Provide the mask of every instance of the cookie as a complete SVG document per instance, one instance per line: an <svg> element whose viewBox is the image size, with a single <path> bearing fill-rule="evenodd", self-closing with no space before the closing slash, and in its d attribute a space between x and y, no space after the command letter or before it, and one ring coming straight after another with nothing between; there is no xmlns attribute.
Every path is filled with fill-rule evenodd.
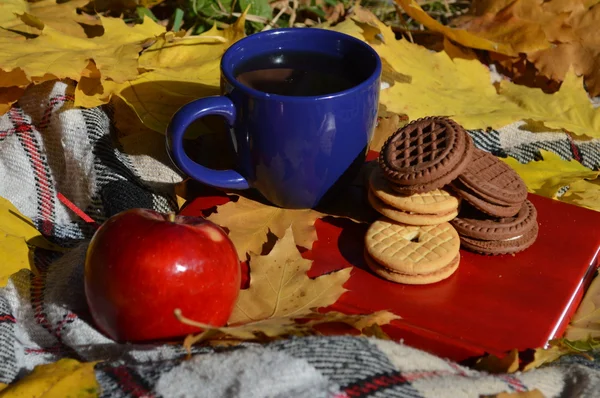
<svg viewBox="0 0 600 398"><path fill-rule="evenodd" d="M526 249L534 243L538 234L537 212L534 205L526 199L515 217L505 218L490 218L467 205L462 207L460 216L450 222L455 228L460 236L462 247L483 254L503 254L519 252Z"/></svg>
<svg viewBox="0 0 600 398"><path fill-rule="evenodd" d="M392 220L405 224L418 226L421 225L434 225L449 221L455 218L458 214L458 209L450 210L449 212L445 212L434 214L423 214L403 211L389 205L378 198L372 190L368 190L368 201L374 209L382 215Z"/></svg>
<svg viewBox="0 0 600 398"><path fill-rule="evenodd" d="M457 177L466 167L472 153L473 144L471 139L462 127L450 119L443 117L430 117L417 120L401 128L384 143L378 161L386 179L407 193L425 192L442 187Z"/></svg>
<svg viewBox="0 0 600 398"><path fill-rule="evenodd" d="M509 239L490 241L480 240L463 237L461 240L462 246L466 249L477 253L490 255L513 254L523 251L531 246L537 238L539 230L539 227L536 221L533 227L522 235Z"/></svg>
<svg viewBox="0 0 600 398"><path fill-rule="evenodd" d="M418 185L400 185L393 183L390 184L393 190L404 195L411 195L411 194L428 192L435 189L445 186L455 180L461 171L466 168L471 159L471 155L475 147L473 142L470 136L466 135L466 144L465 155L454 169L449 169L447 174L446 174L440 178L429 183Z"/></svg>
<svg viewBox="0 0 600 398"><path fill-rule="evenodd" d="M459 252L460 244L459 236L455 229L447 222L438 225L426 226L413 226L397 223L384 217L374 222L367 231L365 238L365 244L368 254L379 264L394 272L412 275L430 274L448 266L454 259Z"/></svg>
<svg viewBox="0 0 600 398"><path fill-rule="evenodd" d="M373 272L387 280L398 283L407 284L419 285L436 283L450 277L458 268L460 260L460 254L458 254L450 264L438 270L428 274L417 274L415 275L395 272L380 264L376 261L365 251L364 259L367 265Z"/></svg>
<svg viewBox="0 0 600 398"><path fill-rule="evenodd" d="M372 207L388 218L400 222L412 225L430 225L437 224L451 220L458 214L460 199L446 190L439 189L429 192L410 195L403 195L393 190L390 183L383 176L381 170L376 169L371 172L369 180L369 188L368 199Z"/></svg>
<svg viewBox="0 0 600 398"><path fill-rule="evenodd" d="M493 155L480 149L476 149L473 154L469 165L458 178L463 185L472 191L476 193L476 195L490 203L502 206L520 205L527 198L527 188L524 182L516 172L508 165Z"/></svg>
<svg viewBox="0 0 600 398"><path fill-rule="evenodd" d="M492 217L511 217L517 214L521 208L521 204L511 205L507 206L494 204L489 202L485 199L479 197L477 193L468 188L459 180L455 180L450 185L451 189L459 196L473 206L482 212Z"/></svg>

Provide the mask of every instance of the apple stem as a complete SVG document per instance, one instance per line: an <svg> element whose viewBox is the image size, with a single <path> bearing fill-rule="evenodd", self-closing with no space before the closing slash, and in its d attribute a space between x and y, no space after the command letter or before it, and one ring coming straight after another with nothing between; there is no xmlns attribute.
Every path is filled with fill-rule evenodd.
<svg viewBox="0 0 600 398"><path fill-rule="evenodd" d="M175 222L176 216L177 215L173 212L169 212L168 215L168 220L171 222Z"/></svg>

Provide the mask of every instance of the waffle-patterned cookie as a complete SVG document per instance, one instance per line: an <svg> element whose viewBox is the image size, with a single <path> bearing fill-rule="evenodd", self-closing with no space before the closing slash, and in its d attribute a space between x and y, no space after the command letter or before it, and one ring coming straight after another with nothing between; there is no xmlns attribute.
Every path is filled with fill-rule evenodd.
<svg viewBox="0 0 600 398"><path fill-rule="evenodd" d="M455 180L459 173L466 168L471 159L471 155L474 149L475 149L474 144L470 136L466 135L466 144L464 156L454 168L448 168L446 174L435 180L424 184L410 185L400 185L390 182L390 185L394 191L404 195L411 195L417 193L425 193L445 186Z"/></svg>
<svg viewBox="0 0 600 398"><path fill-rule="evenodd" d="M472 152L472 142L462 127L450 119L443 117L429 117L417 120L401 128L386 141L379 156L379 164L384 174L385 178L408 193L424 192L440 188L454 179L465 169Z"/></svg>
<svg viewBox="0 0 600 398"><path fill-rule="evenodd" d="M403 211L389 205L378 198L372 190L368 190L368 201L373 208L382 215L392 220L405 224L418 226L423 225L434 225L449 221L455 218L458 214L458 208L444 212L433 214L425 214Z"/></svg>
<svg viewBox="0 0 600 398"><path fill-rule="evenodd" d="M386 218L382 218L372 223L366 234L365 245L368 253L376 262L390 270L395 272L414 275L419 274L429 274L448 266L454 259L459 252L460 242L458 234L454 228L448 223L430 226L411 226L400 224Z"/></svg>
<svg viewBox="0 0 600 398"><path fill-rule="evenodd" d="M435 214L452 211L457 209L461 199L449 191L442 189L438 189L428 192L409 195L402 195L392 189L391 184L384 178L380 169L376 169L371 172L369 182L369 187L376 197L390 206L406 212L412 212L422 214Z"/></svg>
<svg viewBox="0 0 600 398"><path fill-rule="evenodd" d="M460 254L458 254L450 264L438 270L428 274L409 274L392 271L371 258L369 254L365 252L364 258L367 265L373 272L387 280L398 283L417 285L432 284L446 279L452 275L458 268L460 260Z"/></svg>

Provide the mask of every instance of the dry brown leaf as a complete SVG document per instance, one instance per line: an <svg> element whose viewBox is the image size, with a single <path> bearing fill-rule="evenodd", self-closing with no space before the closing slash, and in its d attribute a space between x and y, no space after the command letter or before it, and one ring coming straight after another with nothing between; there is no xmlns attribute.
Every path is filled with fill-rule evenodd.
<svg viewBox="0 0 600 398"><path fill-rule="evenodd" d="M236 247L240 258L245 260L247 252L261 253L262 246L267 240L267 235L269 231L279 238L283 237L287 229L291 226L296 244L309 249L317 238L316 230L314 226L315 221L324 215L316 211L309 209L286 209L268 205L240 196L237 202L230 202L218 207L217 212L209 216L209 220L229 230L229 236Z"/></svg>
<svg viewBox="0 0 600 398"><path fill-rule="evenodd" d="M507 353L504 357L500 358L494 355L488 355L478 359L474 367L478 370L486 371L490 373L513 373L519 370L519 353L517 349L514 349Z"/></svg>
<svg viewBox="0 0 600 398"><path fill-rule="evenodd" d="M571 67L578 76L583 75L588 90L591 96L600 95L600 37L597 33L600 22L600 2L587 0L526 0L504 1L480 1L472 6L472 15L459 18L455 21L458 28L463 29L473 34L508 45L514 52L495 51L512 57L504 60L502 65L518 77L525 71L514 68L509 64L522 65L524 58L533 63L539 74L554 81L563 82ZM458 41L462 45L478 48L467 41ZM516 52L526 54L521 57L516 57Z"/></svg>
<svg viewBox="0 0 600 398"><path fill-rule="evenodd" d="M505 7L494 12L486 12L475 18L463 17L459 26L478 36L497 42L510 44L514 52L512 56L518 53L528 53L550 48L552 41L573 38L570 29L561 29L567 18L567 14L557 14L544 10L541 6L541 1L527 1L517 0L511 2Z"/></svg>
<svg viewBox="0 0 600 398"><path fill-rule="evenodd" d="M0 114L4 114L9 110L13 103L14 103L22 96L25 91L25 87L18 87L14 86L10 87L0 87Z"/></svg>
<svg viewBox="0 0 600 398"><path fill-rule="evenodd" d="M468 47L502 53L512 55L517 55L517 52L509 45L491 40L474 34L462 29L453 29L443 25L428 15L419 5L415 0L395 0L396 3L412 18L422 24L430 30L441 33L452 40Z"/></svg>
<svg viewBox="0 0 600 398"><path fill-rule="evenodd" d="M267 256L261 256L251 253L249 266L251 271L249 288L241 291L228 324L233 325L267 319L285 317L296 318L308 313L314 308L325 307L334 303L346 290L343 285L350 276L351 268L343 269L311 280L306 274L312 264L311 260L303 259L297 249L292 227L288 227Z"/></svg>
<svg viewBox="0 0 600 398"><path fill-rule="evenodd" d="M535 350L533 360L524 366L522 370L525 371L531 370L539 367L543 365L554 361L567 354L572 353L572 350L568 349L561 345L553 345L546 349L542 349L540 348Z"/></svg>
<svg viewBox="0 0 600 398"><path fill-rule="evenodd" d="M597 31L600 24L600 3L591 8L572 13L567 20L568 25L572 27L572 33L573 37L569 40L557 40L552 48L528 54L528 59L535 64L541 74L555 80L562 81L571 66L577 75L583 75L588 90L591 96L600 95L600 36Z"/></svg>
<svg viewBox="0 0 600 398"><path fill-rule="evenodd" d="M400 317L388 311L379 311L371 314L359 315L349 315L333 311L325 313L311 312L298 318L280 317L267 319L248 323L237 326L216 328L185 318L180 311L176 311L176 315L181 322L205 330L196 336L189 336L184 340L184 345L188 350L192 345L206 341L215 341L223 340L228 343L235 342L262 340L266 338L274 338L292 336L302 336L318 333L314 326L336 323L342 323L354 328L366 335L373 335L377 334L383 338L387 337L378 326L387 324Z"/></svg>

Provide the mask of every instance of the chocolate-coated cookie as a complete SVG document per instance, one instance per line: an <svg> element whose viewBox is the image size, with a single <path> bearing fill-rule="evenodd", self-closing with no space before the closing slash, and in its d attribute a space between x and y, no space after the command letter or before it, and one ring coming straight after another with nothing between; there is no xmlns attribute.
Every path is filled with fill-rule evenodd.
<svg viewBox="0 0 600 398"><path fill-rule="evenodd" d="M393 190L405 195L428 192L442 188L457 178L461 172L465 169L471 160L472 154L475 149L473 141L469 135L465 133L464 140L464 149L462 152L462 156L454 166L439 169L442 173L436 179L428 181L420 180L414 180L412 185L402 184L390 179L386 176Z"/></svg>
<svg viewBox="0 0 600 398"><path fill-rule="evenodd" d="M470 163L458 178L465 186L475 193L481 198L492 204L503 206L519 205L527 198L527 189L525 183L515 171L508 165L493 155L477 148L473 153Z"/></svg>
<svg viewBox="0 0 600 398"><path fill-rule="evenodd" d="M427 117L413 122L401 128L384 143L379 158L379 164L386 179L397 186L408 187L416 187L411 192L424 192L422 186L430 190L440 188L457 177L466 167L472 153L472 141L469 145L470 137L460 125L450 119L443 117Z"/></svg>
<svg viewBox="0 0 600 398"><path fill-rule="evenodd" d="M502 218L505 217L512 217L516 215L521 208L522 204L508 205L500 205L492 203L479 196L478 193L465 186L459 179L453 181L450 187L457 195L482 212L492 217Z"/></svg>
<svg viewBox="0 0 600 398"><path fill-rule="evenodd" d="M462 247L479 253L490 254L500 254L515 253L526 249L536 240L538 232L537 212L534 206L530 201L526 200L516 216L505 218L491 218L468 205L462 207L459 217L450 222L459 234Z"/></svg>

